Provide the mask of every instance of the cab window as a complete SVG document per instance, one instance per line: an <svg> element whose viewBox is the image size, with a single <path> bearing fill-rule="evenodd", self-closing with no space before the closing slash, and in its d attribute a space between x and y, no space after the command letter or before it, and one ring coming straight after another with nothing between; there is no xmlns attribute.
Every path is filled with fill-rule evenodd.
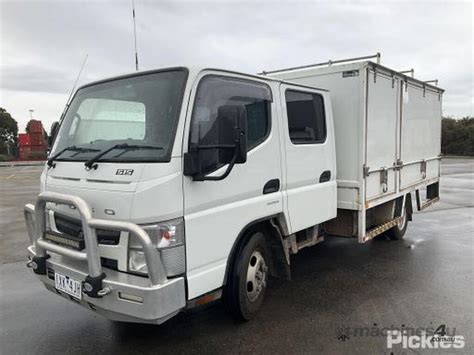
<svg viewBox="0 0 474 355"><path fill-rule="evenodd" d="M323 143L326 138L326 124L324 106L324 101L322 95L313 93L302 92L293 90L287 90L285 94L287 113L290 141L294 144L308 144Z"/></svg>
<svg viewBox="0 0 474 355"><path fill-rule="evenodd" d="M244 106L247 118L247 152L264 142L270 131L271 119L270 110L271 92L268 86L256 82L222 76L210 75L202 79L199 85L194 106L191 128L190 149L197 145L204 146L218 145L222 143L219 132L219 124L222 120L221 113L224 106ZM200 159L203 173L209 173L223 165L219 158L219 151L216 149L200 150Z"/></svg>

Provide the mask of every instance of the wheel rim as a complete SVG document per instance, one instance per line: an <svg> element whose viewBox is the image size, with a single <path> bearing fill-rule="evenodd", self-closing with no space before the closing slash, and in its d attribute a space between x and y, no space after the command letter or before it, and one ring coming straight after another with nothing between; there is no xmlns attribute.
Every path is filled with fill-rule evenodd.
<svg viewBox="0 0 474 355"><path fill-rule="evenodd" d="M262 292L266 286L266 275L268 269L262 254L257 250L255 250L250 257L248 266L246 284L247 295L248 299L252 302L256 300Z"/></svg>
<svg viewBox="0 0 474 355"><path fill-rule="evenodd" d="M405 209L402 212L401 218L397 225L399 230L403 230L404 229L407 222L407 215Z"/></svg>

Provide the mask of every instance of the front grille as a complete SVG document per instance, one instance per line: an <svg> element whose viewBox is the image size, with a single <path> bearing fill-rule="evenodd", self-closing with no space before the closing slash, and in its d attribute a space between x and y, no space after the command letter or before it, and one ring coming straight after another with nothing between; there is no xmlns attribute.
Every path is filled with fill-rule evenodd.
<svg viewBox="0 0 474 355"><path fill-rule="evenodd" d="M82 225L80 220L65 215L54 213L55 224L58 231L64 234L64 237L70 236L75 239L79 238L83 239L82 229ZM97 229L96 231L98 243L104 245L118 245L120 238L120 232L118 231L105 230Z"/></svg>

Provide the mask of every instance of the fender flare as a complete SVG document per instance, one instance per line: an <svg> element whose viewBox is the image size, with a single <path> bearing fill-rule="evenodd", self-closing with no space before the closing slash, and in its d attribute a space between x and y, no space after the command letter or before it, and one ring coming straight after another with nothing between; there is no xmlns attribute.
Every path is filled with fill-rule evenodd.
<svg viewBox="0 0 474 355"><path fill-rule="evenodd" d="M240 252L249 238L248 232L255 226L264 222L268 222L268 228L276 229L275 237L278 237L279 243L278 245L280 246L285 255L285 260L288 267L288 274L289 274L289 266L290 264L289 253L285 245L282 234L276 222L278 215L279 214L271 215L257 219L247 224L240 232L234 242L228 257L227 261L226 270L224 275L223 286L225 286L234 267L236 262L236 257ZM287 279L291 279L291 275L285 275Z"/></svg>

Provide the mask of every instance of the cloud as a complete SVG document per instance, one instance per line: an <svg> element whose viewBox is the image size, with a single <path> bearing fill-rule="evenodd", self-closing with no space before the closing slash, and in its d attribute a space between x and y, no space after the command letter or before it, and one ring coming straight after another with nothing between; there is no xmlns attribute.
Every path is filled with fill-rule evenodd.
<svg viewBox="0 0 474 355"><path fill-rule="evenodd" d="M6 65L1 67L2 85L2 89L11 90L35 92L60 93L64 93L71 89L72 73L67 72L45 67L30 65Z"/></svg>
<svg viewBox="0 0 474 355"><path fill-rule="evenodd" d="M138 46L141 69L150 69L164 66L188 64L230 69L253 73L278 68L313 63L333 59L371 54L380 51L384 65L400 70L414 68L416 76L423 80L438 78L441 86L447 90L444 96L444 113L459 117L472 114L473 79L472 56L472 2L403 1L391 2L228 1L163 1L135 0L137 17ZM131 1L0 1L1 30L0 39L0 105L5 107L20 121L27 122L29 108L37 104L35 113L49 125L63 108L58 106L59 96L66 100L86 52L89 58L80 84L101 78L134 71L134 64Z"/></svg>

